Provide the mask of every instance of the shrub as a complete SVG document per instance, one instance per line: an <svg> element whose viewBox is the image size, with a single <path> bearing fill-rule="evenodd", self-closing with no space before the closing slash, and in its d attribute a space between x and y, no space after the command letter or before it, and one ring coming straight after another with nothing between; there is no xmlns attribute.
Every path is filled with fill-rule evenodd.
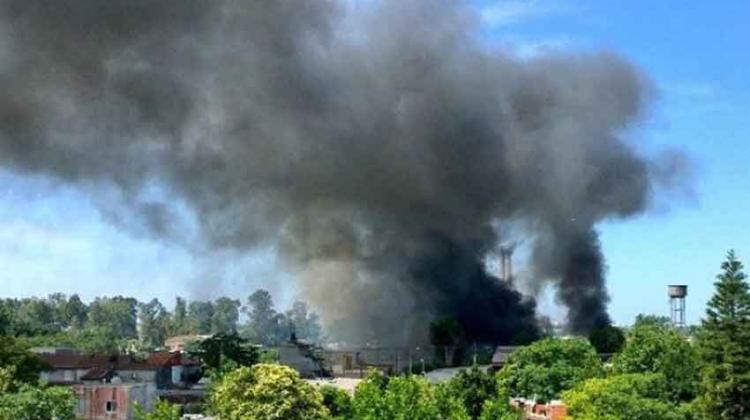
<svg viewBox="0 0 750 420"><path fill-rule="evenodd" d="M346 419L351 417L352 407L352 400L350 396L346 391L330 385L324 385L319 388L319 390L323 398L323 404L334 418Z"/></svg>

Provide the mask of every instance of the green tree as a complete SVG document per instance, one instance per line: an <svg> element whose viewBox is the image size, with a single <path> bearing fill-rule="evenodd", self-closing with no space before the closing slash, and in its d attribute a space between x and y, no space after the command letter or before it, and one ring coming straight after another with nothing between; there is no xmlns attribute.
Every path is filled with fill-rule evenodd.
<svg viewBox="0 0 750 420"><path fill-rule="evenodd" d="M297 338L305 340L309 342L319 342L322 338L322 329L319 322L318 316L314 313L309 312L307 304L305 302L297 301L292 306L292 307L286 314L286 318L293 326Z"/></svg>
<svg viewBox="0 0 750 420"><path fill-rule="evenodd" d="M221 297L214 302L214 311L211 320L211 332L214 333L232 334L237 332L237 326L239 318L239 309L241 305L240 301L231 299L226 297Z"/></svg>
<svg viewBox="0 0 750 420"><path fill-rule="evenodd" d="M445 419L458 420L470 418L459 398L451 394L446 387L438 387L431 385L424 377L410 375L387 379L380 374L372 371L366 379L357 386L352 405L353 409L353 418L360 420L398 419L411 419L420 420Z"/></svg>
<svg viewBox="0 0 750 420"><path fill-rule="evenodd" d="M590 342L598 353L607 354L617 353L622 349L625 343L625 335L621 329L611 325L592 330L588 337Z"/></svg>
<svg viewBox="0 0 750 420"><path fill-rule="evenodd" d="M214 309L212 302L192 301L188 306L188 324L191 333L200 334L210 334Z"/></svg>
<svg viewBox="0 0 750 420"><path fill-rule="evenodd" d="M600 359L594 348L585 339L564 339L546 338L518 350L510 356L498 375L500 386L506 389L511 396L518 397L533 398L539 401L548 401L558 397L562 391L566 390L587 379L603 375L603 367Z"/></svg>
<svg viewBox="0 0 750 420"><path fill-rule="evenodd" d="M478 418L482 412L483 407L486 401L494 399L498 392L497 382L494 376L475 365L468 369L463 369L446 384L449 393L453 395L459 399L468 413L473 418Z"/></svg>
<svg viewBox="0 0 750 420"><path fill-rule="evenodd" d="M0 419L5 420L15 419L28 420L75 420L74 410L77 401L75 396L70 388L54 387L36 387L23 384L17 392L0 394Z"/></svg>
<svg viewBox="0 0 750 420"><path fill-rule="evenodd" d="M179 406L171 404L167 401L159 400L155 405L154 409L149 412L144 409L140 405L136 405L134 416L135 420L179 420L182 418Z"/></svg>
<svg viewBox="0 0 750 420"><path fill-rule="evenodd" d="M648 317L639 317L629 332L624 348L613 360L613 372L618 373L656 373L663 374L667 381L670 399L675 402L691 400L696 395L700 381L699 360L696 350L679 331L672 328L670 324Z"/></svg>
<svg viewBox="0 0 750 420"><path fill-rule="evenodd" d="M594 378L577 385L574 389L563 392L563 399L568 408L568 415L571 420L686 420L684 413L674 404L664 399L670 392L667 386L667 382L663 374L623 374L604 378Z"/></svg>
<svg viewBox="0 0 750 420"><path fill-rule="evenodd" d="M479 417L480 420L521 420L523 417L522 413L510 406L510 398L505 390L499 387L497 395L488 400L483 404L481 413Z"/></svg>
<svg viewBox="0 0 750 420"><path fill-rule="evenodd" d="M728 252L727 259L721 265L723 272L717 276L718 280L715 284L716 291L709 302L699 339L700 354L704 362L703 379L704 393L701 404L709 418L717 419L736 420L750 419L750 294L742 264L737 258L733 250Z"/></svg>
<svg viewBox="0 0 750 420"><path fill-rule="evenodd" d="M290 331L288 323L285 316L276 312L274 308L272 297L268 291L262 289L258 289L248 297L246 306L243 310L247 313L248 321L246 335L256 343L268 346L274 346L288 339Z"/></svg>
<svg viewBox="0 0 750 420"><path fill-rule="evenodd" d="M12 380L14 383L35 384L38 382L40 372L48 366L40 359L40 358L26 350L17 340L12 337L6 336L0 336L0 368L12 368Z"/></svg>
<svg viewBox="0 0 750 420"><path fill-rule="evenodd" d="M11 334L12 330L12 313L6 305L4 300L0 300L0 335L6 335Z"/></svg>
<svg viewBox="0 0 750 420"><path fill-rule="evenodd" d="M138 303L138 316L141 342L148 348L155 348L163 345L169 329L169 314L164 306L158 300L154 298L149 303Z"/></svg>
<svg viewBox="0 0 750 420"><path fill-rule="evenodd" d="M226 374L216 386L211 396L211 406L222 420L243 420L247 419L270 420L311 420L328 418L329 414L323 403L323 397L313 386L304 381L294 369L280 365L259 364L251 367L242 367Z"/></svg>
<svg viewBox="0 0 750 420"><path fill-rule="evenodd" d="M188 324L188 319L187 306L186 302L182 297L177 297L176 300L174 311L172 318L170 334L173 335L178 335L187 334L191 331Z"/></svg>
<svg viewBox="0 0 750 420"><path fill-rule="evenodd" d="M68 298L63 307L61 316L67 326L69 326L75 329L82 329L86 322L88 309L77 294L73 294Z"/></svg>
<svg viewBox="0 0 750 420"><path fill-rule="evenodd" d="M17 330L28 335L42 334L52 332L59 331L60 327L56 322L55 311L50 302L44 299L34 298L22 299L20 306L17 310L16 316Z"/></svg>
<svg viewBox="0 0 750 420"><path fill-rule="evenodd" d="M201 341L189 347L188 352L192 357L198 358L215 378L221 377L227 372L240 366L250 366L258 363L260 356L258 348L236 334L216 334L211 337Z"/></svg>
<svg viewBox="0 0 750 420"><path fill-rule="evenodd" d="M133 298L120 296L110 297L98 297L90 304L87 322L87 327L97 329L103 329L116 334L122 338L137 338L137 300Z"/></svg>
<svg viewBox="0 0 750 420"><path fill-rule="evenodd" d="M319 388L319 390L323 398L323 405L326 407L333 418L342 420L351 418L352 414L352 398L347 392L339 388L329 385L324 385Z"/></svg>

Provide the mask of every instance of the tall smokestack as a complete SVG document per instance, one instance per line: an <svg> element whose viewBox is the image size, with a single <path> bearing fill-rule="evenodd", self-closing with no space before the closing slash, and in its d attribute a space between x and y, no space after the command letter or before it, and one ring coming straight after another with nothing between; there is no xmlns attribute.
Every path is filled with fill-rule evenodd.
<svg viewBox="0 0 750 420"><path fill-rule="evenodd" d="M501 271L500 278L504 281L509 283L512 282L512 258L513 248L504 246L500 248L501 260Z"/></svg>
<svg viewBox="0 0 750 420"><path fill-rule="evenodd" d="M320 312L334 339L403 343L424 340L425 325L438 317L455 317L472 340L500 343L518 340L518 331L535 331L535 303L485 271L483 259L499 246L498 225L531 239L528 282L556 284L573 330L583 331L608 320L604 265L595 228L600 221L636 215L645 209L662 176L673 181L670 163L640 154L626 134L642 117L653 91L645 77L624 58L609 52L552 54L521 58L481 46L478 15L469 2L434 0L381 0L352 7L344 0L211 0L0 0L0 166L19 175L44 175L86 191L109 221L125 229L184 247L199 263L205 254L246 256L259 248L276 250L281 266L298 281L297 288ZM512 278L510 257L502 276Z"/></svg>

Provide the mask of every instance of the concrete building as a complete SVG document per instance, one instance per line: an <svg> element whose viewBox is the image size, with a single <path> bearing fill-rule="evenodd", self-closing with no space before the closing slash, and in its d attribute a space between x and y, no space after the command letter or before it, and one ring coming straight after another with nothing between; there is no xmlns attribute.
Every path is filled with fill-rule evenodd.
<svg viewBox="0 0 750 420"><path fill-rule="evenodd" d="M134 418L134 411L136 404L147 410L153 409L156 399L156 386L152 383L85 383L71 386L78 399L78 403L76 407L76 417L80 419L93 420L129 420Z"/></svg>
<svg viewBox="0 0 750 420"><path fill-rule="evenodd" d="M38 348L33 351L51 367L47 371L41 372L41 379L51 384L70 386L78 397L76 412L76 418L94 420L128 420L132 418L136 402L148 410L158 398L195 401L203 397L206 392L192 392L185 389L200 377L200 365L198 361L191 360L180 353L159 352L153 353L145 360L136 360L130 356L120 355L84 354L74 350L62 349Z"/></svg>

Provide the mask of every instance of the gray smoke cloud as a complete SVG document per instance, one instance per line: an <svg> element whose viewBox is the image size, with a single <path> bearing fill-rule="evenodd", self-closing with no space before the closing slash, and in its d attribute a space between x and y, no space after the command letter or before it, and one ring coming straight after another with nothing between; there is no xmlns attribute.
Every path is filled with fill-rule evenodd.
<svg viewBox="0 0 750 420"><path fill-rule="evenodd" d="M115 187L120 197L116 203L99 201L115 223L125 214L138 215L143 226L161 239L180 241L182 228L174 206L184 206L194 214L205 248L250 250L262 244L276 243L287 268L299 278L301 289L339 336L352 340L400 343L424 338L425 324L436 317L456 316L472 339L504 343L536 335L534 303L484 271L483 259L500 245L496 224L519 226L532 245L533 282L553 282L559 287L559 300L570 309L570 330L580 333L609 322L603 260L594 226L600 221L643 212L661 179L675 180L669 163L641 156L624 133L640 120L652 94L648 82L630 63L613 53L558 53L525 59L486 50L476 41L477 17L464 3L448 0L380 1L354 8L333 1L283 0L64 0L0 0L0 164L17 172L46 174L93 191ZM143 192L157 184L164 198L156 201Z"/></svg>

